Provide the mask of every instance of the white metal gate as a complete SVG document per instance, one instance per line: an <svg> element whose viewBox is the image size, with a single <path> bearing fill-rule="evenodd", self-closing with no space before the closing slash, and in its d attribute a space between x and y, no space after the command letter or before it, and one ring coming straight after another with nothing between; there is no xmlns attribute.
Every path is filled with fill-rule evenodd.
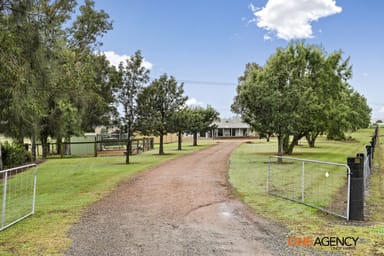
<svg viewBox="0 0 384 256"><path fill-rule="evenodd" d="M0 219L0 231L1 231L33 214L35 209L36 188L37 164L30 164L23 166L0 171L0 190L1 194L0 199L1 214Z"/></svg>

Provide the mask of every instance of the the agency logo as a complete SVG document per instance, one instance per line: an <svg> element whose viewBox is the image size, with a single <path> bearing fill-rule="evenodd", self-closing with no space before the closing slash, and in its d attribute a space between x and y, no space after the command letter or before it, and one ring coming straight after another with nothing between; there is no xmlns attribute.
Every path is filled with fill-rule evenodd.
<svg viewBox="0 0 384 256"><path fill-rule="evenodd" d="M330 236L318 237L307 236L303 237L288 237L288 246L292 246L315 247L328 247L332 250L355 250L359 239L359 237L348 236L344 237Z"/></svg>

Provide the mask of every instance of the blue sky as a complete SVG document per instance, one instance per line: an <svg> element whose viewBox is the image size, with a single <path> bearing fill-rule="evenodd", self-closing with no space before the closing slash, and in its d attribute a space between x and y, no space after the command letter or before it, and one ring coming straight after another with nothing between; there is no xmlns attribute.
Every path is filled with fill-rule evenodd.
<svg viewBox="0 0 384 256"><path fill-rule="evenodd" d="M293 0L221 0L183 0L95 0L96 9L102 9L108 13L113 21L114 29L102 38L103 45L100 49L115 63L133 54L136 50L140 49L151 71L151 78L154 79L165 73L172 75L179 81L184 81L185 94L189 96L191 104L211 105L221 113L221 117L229 117L235 115L229 111L236 92L237 79L243 73L246 63L253 62L263 65L278 47L286 47L290 39L305 39L306 43L320 45L328 52L342 49L345 57L350 56L354 74L350 83L355 89L366 97L373 111L373 118L384 118L384 90L381 83L384 72L382 63L384 59L384 1L380 0Z"/></svg>

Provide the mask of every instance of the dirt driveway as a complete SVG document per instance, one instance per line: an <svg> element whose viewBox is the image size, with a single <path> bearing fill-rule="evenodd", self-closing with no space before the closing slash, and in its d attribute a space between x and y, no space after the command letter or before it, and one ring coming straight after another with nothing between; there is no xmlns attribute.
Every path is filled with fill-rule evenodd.
<svg viewBox="0 0 384 256"><path fill-rule="evenodd" d="M76 226L70 231L70 238L74 241L72 247L67 251L67 255L224 255L281 255L290 254L286 244L286 231L281 228L255 216L246 206L233 197L226 178L228 158L233 149L240 145L240 141L229 141L169 162L151 170L138 175L124 183L107 197L89 207L86 214Z"/></svg>

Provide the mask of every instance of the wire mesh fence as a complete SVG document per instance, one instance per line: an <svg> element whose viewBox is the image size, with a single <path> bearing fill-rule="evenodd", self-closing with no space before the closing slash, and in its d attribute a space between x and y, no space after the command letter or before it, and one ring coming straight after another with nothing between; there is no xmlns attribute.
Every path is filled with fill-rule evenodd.
<svg viewBox="0 0 384 256"><path fill-rule="evenodd" d="M267 181L267 192L273 195L277 196L307 205L321 210L328 213L344 218L349 219L349 198L350 172L349 168L346 164L342 164L285 157L271 156L269 159Z"/></svg>
<svg viewBox="0 0 384 256"><path fill-rule="evenodd" d="M36 184L37 168L36 164L31 164L23 166L0 171L0 189L1 193L0 202L1 211L0 222L0 231L1 231L33 214L34 212L36 192Z"/></svg>

